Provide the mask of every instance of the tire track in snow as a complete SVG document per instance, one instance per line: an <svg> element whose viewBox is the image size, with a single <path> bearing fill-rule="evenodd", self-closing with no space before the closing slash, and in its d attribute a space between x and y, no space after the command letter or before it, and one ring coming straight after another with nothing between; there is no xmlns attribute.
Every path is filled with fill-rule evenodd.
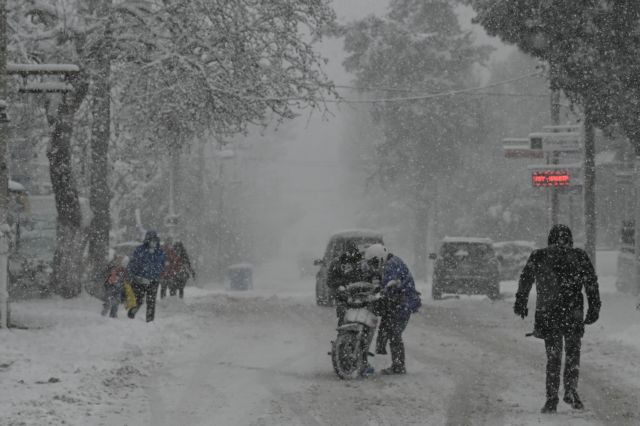
<svg viewBox="0 0 640 426"><path fill-rule="evenodd" d="M541 341L527 340L518 336L515 327L509 325L514 324L512 316L505 311L496 313L493 309L479 302L477 308L470 303L449 307L439 307L429 306L429 316L422 316L427 326L434 326L471 343L481 351L495 354L500 370L495 369L490 374L505 374L510 383L521 384L535 392L539 406L535 406L534 412L519 407L514 411L536 415L544 401L545 353ZM586 405L586 411L569 410L570 420L620 425L637 425L640 418L639 407L638 389L616 380L606 369L595 365L583 354L579 391ZM559 410L565 410L560 401ZM547 418L553 422L552 416Z"/></svg>

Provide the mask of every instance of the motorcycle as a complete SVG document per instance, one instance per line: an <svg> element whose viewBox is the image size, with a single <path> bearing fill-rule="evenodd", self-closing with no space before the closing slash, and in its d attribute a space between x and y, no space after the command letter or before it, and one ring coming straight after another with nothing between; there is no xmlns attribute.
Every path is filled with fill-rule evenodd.
<svg viewBox="0 0 640 426"><path fill-rule="evenodd" d="M330 353L335 372L342 380L354 379L362 376L368 365L369 348L378 323L378 317L373 311L373 305L380 296L378 292L379 285L366 282L357 282L338 289L337 299L344 302L346 310L343 323L337 329L337 337L332 343L332 349Z"/></svg>

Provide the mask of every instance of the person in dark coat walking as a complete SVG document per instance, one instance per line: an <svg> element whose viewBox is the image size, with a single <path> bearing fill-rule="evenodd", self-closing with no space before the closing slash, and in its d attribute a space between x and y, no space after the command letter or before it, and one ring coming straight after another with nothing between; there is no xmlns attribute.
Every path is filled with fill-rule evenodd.
<svg viewBox="0 0 640 426"><path fill-rule="evenodd" d="M402 335L408 324L411 314L417 312L421 305L420 293L416 290L413 277L404 261L391 253L381 244L373 244L365 250L364 259L369 270L380 277L381 293L382 297L377 304L376 311L380 314L381 318L376 345L376 354L386 354L386 345L388 340L390 348L392 361L391 366L381 371L385 375L406 374L405 359L405 350Z"/></svg>
<svg viewBox="0 0 640 426"><path fill-rule="evenodd" d="M179 298L184 298L184 290L187 280L191 277L195 279L195 272L192 266L188 255L186 249L181 241L177 241L173 246L176 258L176 264L174 280L170 286L170 295L175 296L177 291Z"/></svg>
<svg viewBox="0 0 640 426"><path fill-rule="evenodd" d="M547 357L546 378L546 402L541 411L545 413L555 413L557 408L562 354L565 345L565 367L563 376L564 388L564 401L575 409L582 409L583 405L577 393L580 359L581 340L584 334L585 324L594 324L598 319L601 306L597 277L590 259L584 250L573 247L573 239L571 231L566 225L555 225L551 228L548 238L548 247L532 252L521 274L514 309L515 314L524 318L528 315L527 301L532 286L535 282L537 295L533 336L544 339ZM585 318L584 313L583 287L587 295L588 309Z"/></svg>
<svg viewBox="0 0 640 426"><path fill-rule="evenodd" d="M147 305L146 312L146 322L154 321L156 300L160 276L163 270L165 262L165 255L160 245L159 237L155 231L148 231L145 236L143 243L135 249L128 266L128 273L132 283L137 303L136 307L129 310L128 314L129 318L134 318L141 304L144 302L145 296Z"/></svg>
<svg viewBox="0 0 640 426"><path fill-rule="evenodd" d="M338 320L338 327L343 324L346 311L345 303L338 289L341 287L346 287L348 284L365 281L365 277L361 268L362 254L354 242L348 241L345 248L345 252L330 262L328 269L327 285L332 291L335 296L336 304L336 313Z"/></svg>

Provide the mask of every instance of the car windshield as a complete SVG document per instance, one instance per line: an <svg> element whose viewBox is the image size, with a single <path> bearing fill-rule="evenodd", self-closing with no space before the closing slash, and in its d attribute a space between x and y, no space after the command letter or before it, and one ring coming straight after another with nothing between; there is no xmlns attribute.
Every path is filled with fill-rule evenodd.
<svg viewBox="0 0 640 426"><path fill-rule="evenodd" d="M370 245L378 243L382 243L382 239L378 237L360 237L358 238L345 238L336 240L330 253L330 257L333 258L340 256L345 251L347 246L347 242L354 243L361 253Z"/></svg>
<svg viewBox="0 0 640 426"><path fill-rule="evenodd" d="M494 257L494 251L491 245L482 243L456 242L458 243L447 243L442 246L440 255L445 258L459 258L482 259Z"/></svg>

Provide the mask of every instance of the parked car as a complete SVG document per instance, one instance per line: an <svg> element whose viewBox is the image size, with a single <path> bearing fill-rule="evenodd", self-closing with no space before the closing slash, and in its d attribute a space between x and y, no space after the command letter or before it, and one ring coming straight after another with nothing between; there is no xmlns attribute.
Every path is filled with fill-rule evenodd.
<svg viewBox="0 0 640 426"><path fill-rule="evenodd" d="M496 242L493 244L499 264L499 274L500 280L517 280L519 277L521 272L524 267L529 256L535 248L535 243L531 241L504 241L500 242Z"/></svg>
<svg viewBox="0 0 640 426"><path fill-rule="evenodd" d="M350 230L335 233L331 236L326 248L323 258L314 261L314 265L320 265L320 268L316 275L316 300L318 305L334 305L334 295L327 282L328 276L328 267L331 261L344 253L348 242L352 242L362 251L371 244L379 243L383 244L383 238L381 233L374 230L363 229L361 230Z"/></svg>
<svg viewBox="0 0 640 426"><path fill-rule="evenodd" d="M435 301L441 299L443 293L467 294L484 294L494 301L500 296L499 277L499 267L491 239L474 237L445 237L442 241L438 254L432 253L428 256L435 261L432 283L432 296Z"/></svg>

